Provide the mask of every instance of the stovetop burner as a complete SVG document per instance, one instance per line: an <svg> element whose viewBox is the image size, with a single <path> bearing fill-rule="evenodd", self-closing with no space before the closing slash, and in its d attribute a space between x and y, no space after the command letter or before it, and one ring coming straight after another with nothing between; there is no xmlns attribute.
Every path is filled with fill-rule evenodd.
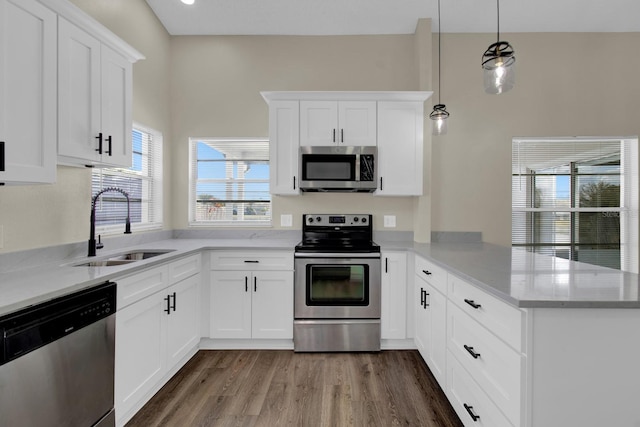
<svg viewBox="0 0 640 427"><path fill-rule="evenodd" d="M372 239L372 215L350 215L304 214L303 219L302 241L295 248L295 252L340 253L363 253L380 252L380 247Z"/></svg>

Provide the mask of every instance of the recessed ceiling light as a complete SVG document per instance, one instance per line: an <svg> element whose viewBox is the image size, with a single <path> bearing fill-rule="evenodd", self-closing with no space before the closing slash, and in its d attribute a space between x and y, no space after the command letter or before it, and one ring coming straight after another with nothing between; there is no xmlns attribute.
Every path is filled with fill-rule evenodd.
<svg viewBox="0 0 640 427"><path fill-rule="evenodd" d="M181 0L182 2L183 3L187 5L193 5L195 1L196 0Z"/></svg>

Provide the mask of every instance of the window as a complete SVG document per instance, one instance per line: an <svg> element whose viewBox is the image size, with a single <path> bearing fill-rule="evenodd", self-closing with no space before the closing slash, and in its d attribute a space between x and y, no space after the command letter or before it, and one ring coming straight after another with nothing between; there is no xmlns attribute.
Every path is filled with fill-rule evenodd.
<svg viewBox="0 0 640 427"><path fill-rule="evenodd" d="M636 272L638 268L638 142L637 138L623 139L570 138L562 139L526 139L513 139L512 150L512 244L516 247L523 247L530 251L613 268Z"/></svg>
<svg viewBox="0 0 640 427"><path fill-rule="evenodd" d="M162 133L134 124L132 134L132 168L95 168L92 173L92 198L104 188L117 187L128 193L130 201L130 217L133 230L162 228ZM101 233L121 233L124 229L127 212L126 198L118 192L105 192L100 197L96 205L96 223L97 231Z"/></svg>
<svg viewBox="0 0 640 427"><path fill-rule="evenodd" d="M269 191L269 148L267 139L244 139L190 138L190 225L271 225L271 199Z"/></svg>

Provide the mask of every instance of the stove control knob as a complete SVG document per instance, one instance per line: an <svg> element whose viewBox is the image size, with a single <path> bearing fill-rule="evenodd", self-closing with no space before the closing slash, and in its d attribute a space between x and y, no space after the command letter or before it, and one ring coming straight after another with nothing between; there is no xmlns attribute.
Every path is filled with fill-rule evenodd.
<svg viewBox="0 0 640 427"><path fill-rule="evenodd" d="M362 223L366 223L367 221L366 217L363 217L361 220Z"/></svg>
<svg viewBox="0 0 640 427"><path fill-rule="evenodd" d="M358 217L354 217L353 220L353 221L357 223L359 220L359 218Z"/></svg>
<svg viewBox="0 0 640 427"><path fill-rule="evenodd" d="M323 219L319 216L315 218L317 219L316 220L317 222L321 222L322 220Z"/></svg>
<svg viewBox="0 0 640 427"><path fill-rule="evenodd" d="M315 220L311 217L310 216L307 220L308 223L313 223L314 221Z"/></svg>

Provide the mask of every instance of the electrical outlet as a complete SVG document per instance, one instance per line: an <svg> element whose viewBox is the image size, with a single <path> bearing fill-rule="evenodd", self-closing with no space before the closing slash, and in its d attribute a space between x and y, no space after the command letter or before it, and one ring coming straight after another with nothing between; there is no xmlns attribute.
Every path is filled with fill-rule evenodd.
<svg viewBox="0 0 640 427"><path fill-rule="evenodd" d="M292 227L292 214L282 214L280 217L280 222L282 227Z"/></svg>
<svg viewBox="0 0 640 427"><path fill-rule="evenodd" d="M385 215L384 218L384 227L389 228L395 228L396 226L396 216L394 215Z"/></svg>

